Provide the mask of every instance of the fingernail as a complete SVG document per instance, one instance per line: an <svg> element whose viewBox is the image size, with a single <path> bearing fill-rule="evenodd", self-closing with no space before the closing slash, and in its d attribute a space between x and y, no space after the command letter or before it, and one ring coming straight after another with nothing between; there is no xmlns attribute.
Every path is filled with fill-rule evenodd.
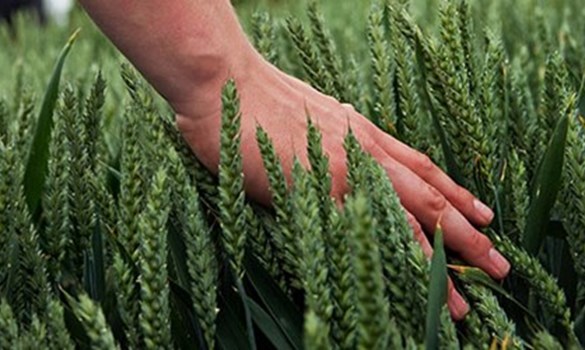
<svg viewBox="0 0 585 350"><path fill-rule="evenodd" d="M510 264L498 251L493 248L489 250L489 256L490 260L495 267L501 277L505 277L508 273L510 269Z"/></svg>
<svg viewBox="0 0 585 350"><path fill-rule="evenodd" d="M477 199L474 199L474 205L475 209L479 212L483 219L487 221L491 221L493 219L494 215L493 211L487 206Z"/></svg>
<svg viewBox="0 0 585 350"><path fill-rule="evenodd" d="M462 318L467 314L469 310L469 306L463 298L457 293L453 293L452 296L452 304L457 318Z"/></svg>

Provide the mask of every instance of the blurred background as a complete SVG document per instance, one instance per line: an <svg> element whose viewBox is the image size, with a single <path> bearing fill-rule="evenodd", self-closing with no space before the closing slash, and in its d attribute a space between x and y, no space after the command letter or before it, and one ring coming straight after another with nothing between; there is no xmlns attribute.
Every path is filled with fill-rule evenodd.
<svg viewBox="0 0 585 350"><path fill-rule="evenodd" d="M9 102L14 101L12 108L18 109L17 102L25 98L40 99L46 85L55 60L67 39L75 29L81 28L81 33L65 67L63 80L76 84L76 91L83 93L98 69L102 70L108 87L105 111L107 126L115 130L120 119L114 114L122 112L118 108L127 96L125 86L121 81L119 68L124 59L89 19L80 6L73 0L0 0L0 97ZM479 38L483 36L483 26L487 24L506 34L503 45L511 56L521 48L539 31L539 18L525 14L533 12L537 6L546 16L551 34L567 32L568 28L562 29L566 23L577 23L584 28L570 28L572 32L585 33L585 9L579 3L583 0L475 0L470 2L474 9L472 13ZM326 27L333 35L338 52L346 59L354 60L361 74L368 74L370 62L366 31L368 13L371 4L371 0L317 0L325 19ZM306 10L307 0L232 0L246 31L250 34L250 24L254 13L261 12L268 13L276 25L275 46L282 50L280 68L293 74L299 73L289 67L299 67L294 62L297 55L290 54L291 44L284 25L285 19L290 16L298 17L303 22L307 21ZM410 11L425 31L433 31L437 28L439 0L410 0ZM551 35L555 40L580 50L585 44L565 42L563 36ZM581 11L568 11L582 7ZM404 3L408 0L393 0Z"/></svg>
<svg viewBox="0 0 585 350"><path fill-rule="evenodd" d="M80 5L73 0L0 0L0 97L9 101L21 101L23 97L37 99L42 96L36 96L44 90L56 58L67 39L75 29L81 28L81 33L64 69L64 81L75 82L77 88L86 86L97 70L101 69L108 84L108 96L105 109L108 122L117 119L113 114L121 112L117 108L127 96L124 85L119 76L119 68L124 59L95 26L84 12ZM344 44L342 48L356 46L364 37L360 34L356 35L355 31L364 29L369 4L369 0L339 1L322 1L322 9L327 19L335 19L327 22L335 37L345 37L340 41ZM234 5L244 26L248 31L252 14L257 11L265 11L282 21L288 16L298 16L306 20L304 12L307 1L271 0L233 0ZM279 40L284 38L284 27L283 32L278 34Z"/></svg>

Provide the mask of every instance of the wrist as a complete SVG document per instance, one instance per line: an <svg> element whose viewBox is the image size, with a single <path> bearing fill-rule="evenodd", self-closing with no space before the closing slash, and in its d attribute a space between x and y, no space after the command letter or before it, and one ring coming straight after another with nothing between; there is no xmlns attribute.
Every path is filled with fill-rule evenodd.
<svg viewBox="0 0 585 350"><path fill-rule="evenodd" d="M205 114L201 108L206 107L211 96L219 99L221 88L229 75L240 80L261 60L248 41L228 0L175 0L170 7L158 0L103 0L99 1L79 0L100 28L164 98L168 101L178 114Z"/></svg>
<svg viewBox="0 0 585 350"><path fill-rule="evenodd" d="M221 90L227 80L233 78L239 83L245 80L262 65L263 60L247 39L243 31L238 26L238 30L234 30L229 34L225 33L222 37L212 38L201 36L194 37L189 39L182 58L178 58L181 62L183 77L187 78L184 86L174 91L172 95L165 96L177 114L185 114L194 117L203 117L212 114L221 108L220 102ZM214 45L209 45L208 42L214 42Z"/></svg>

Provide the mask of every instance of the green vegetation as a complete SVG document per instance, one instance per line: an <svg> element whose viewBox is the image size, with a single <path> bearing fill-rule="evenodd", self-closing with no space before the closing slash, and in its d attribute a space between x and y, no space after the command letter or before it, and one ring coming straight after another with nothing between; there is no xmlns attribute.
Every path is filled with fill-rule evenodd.
<svg viewBox="0 0 585 350"><path fill-rule="evenodd" d="M585 344L585 123L579 112L585 105L583 87L585 72L585 13L579 0L495 0L490 2L373 0L311 3L306 6L274 2L275 11L252 13L253 5L241 0L239 10L250 31L252 41L269 61L355 107L387 132L428 154L455 179L496 210L496 219L486 232L512 264L511 276L499 283L441 250L441 235L435 242L438 254L431 264L412 236L405 214L384 170L362 150L351 132L346 136L349 192L342 210L328 196L331 185L319 130L310 123L308 133L309 170L295 163L292 185L287 184L269 135L258 128L257 137L271 188L273 208L265 208L244 197L239 135L239 98L234 81L224 87L219 175L215 177L196 159L175 129L171 110L78 11L73 15L72 28L47 27L43 36L18 17L18 38L12 43L5 29L0 29L0 349L67 349L164 348L281 349L492 348L579 349ZM445 308L445 270L472 306L466 320L454 325ZM73 46L58 57L74 26L83 28ZM65 61L63 72L53 64Z"/></svg>

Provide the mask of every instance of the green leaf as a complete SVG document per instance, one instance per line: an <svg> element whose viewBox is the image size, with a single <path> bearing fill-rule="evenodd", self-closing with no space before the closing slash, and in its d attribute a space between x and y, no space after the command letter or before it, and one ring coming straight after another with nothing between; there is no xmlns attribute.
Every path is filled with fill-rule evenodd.
<svg viewBox="0 0 585 350"><path fill-rule="evenodd" d="M171 301L173 302L174 306L171 313L172 317L178 318L172 324L172 329L173 341L179 348L186 349L191 348L196 344L196 348L202 350L208 349L202 331L200 327L193 308L193 304L191 298L186 290L173 280L169 280Z"/></svg>
<svg viewBox="0 0 585 350"><path fill-rule="evenodd" d="M238 294L230 287L225 288L224 293L219 293L219 304L218 306L220 311L217 318L216 343L220 349L229 350L252 350L249 346L245 324L241 322L244 317L241 305L241 300Z"/></svg>
<svg viewBox="0 0 585 350"><path fill-rule="evenodd" d="M95 224L91 242L91 247L84 253L84 281L85 289L89 296L94 300L101 303L104 301L105 293L106 289L105 284L104 259L103 248L103 239L101 231L101 225L98 214Z"/></svg>
<svg viewBox="0 0 585 350"><path fill-rule="evenodd" d="M286 336L268 313L264 310L252 299L248 298L247 303L250 309L254 322L258 327L264 334L272 343L276 349L283 350L293 349Z"/></svg>
<svg viewBox="0 0 585 350"><path fill-rule="evenodd" d="M434 233L434 251L431 262L430 282L425 331L425 342L427 350L439 349L439 336L441 320L440 319L441 311L446 302L447 294L447 270L446 257L443 245L443 234L439 226Z"/></svg>
<svg viewBox="0 0 585 350"><path fill-rule="evenodd" d="M61 75L66 58L70 51L73 44L78 36L80 29L77 29L70 37L61 52L53 71L45 93L29 155L27 161L24 178L24 191L29 210L33 215L37 212L41 197L48 164L49 150L49 146L53 124L53 114L58 96L59 85Z"/></svg>
<svg viewBox="0 0 585 350"><path fill-rule="evenodd" d="M252 350L257 348L256 343L253 326L250 308L249 309L248 299L242 280L234 274L232 274L235 284L237 291L241 299L242 304L244 312L244 316L246 329L247 338L249 346Z"/></svg>
<svg viewBox="0 0 585 350"><path fill-rule="evenodd" d="M579 339L579 340L584 347L585 345L585 306L584 306L577 316L574 327L575 333Z"/></svg>
<svg viewBox="0 0 585 350"><path fill-rule="evenodd" d="M527 251L535 256L539 250L546 234L546 230L550 215L550 212L554 204L561 185L561 177L564 160L565 147L568 128L568 116L564 115L558 122L549 145L540 163L533 187L530 206L525 230L523 240L523 244Z"/></svg>
<svg viewBox="0 0 585 350"><path fill-rule="evenodd" d="M185 290L189 290L190 279L186 262L187 258L185 246L180 231L179 233L177 226L173 222L173 220L169 220L168 229L168 243L171 255L175 268L177 275L179 285Z"/></svg>
<svg viewBox="0 0 585 350"><path fill-rule="evenodd" d="M572 312L575 312L574 308L576 304L578 289L577 291L577 284L578 276L575 270L575 263L571 254L568 243L566 239L567 234L561 222L556 221L549 222L549 229L548 234L554 231L555 236L546 236L544 243L544 249L546 257L544 261L546 268L557 280L558 285L563 289L567 301L567 305L572 308Z"/></svg>
<svg viewBox="0 0 585 350"><path fill-rule="evenodd" d="M250 256L246 256L245 262L246 276L271 316L276 321L294 349L303 349L303 318L302 314L278 286L269 276L269 275L256 260L256 259Z"/></svg>

